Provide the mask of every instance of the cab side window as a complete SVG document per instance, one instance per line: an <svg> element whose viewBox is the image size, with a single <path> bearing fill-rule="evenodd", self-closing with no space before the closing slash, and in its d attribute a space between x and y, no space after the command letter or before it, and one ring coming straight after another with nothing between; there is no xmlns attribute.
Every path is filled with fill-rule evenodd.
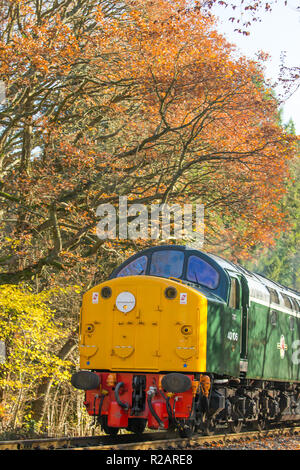
<svg viewBox="0 0 300 470"><path fill-rule="evenodd" d="M145 274L147 265L147 258L146 256L142 256L131 262L122 269L117 275L117 277L120 277L138 275Z"/></svg>
<svg viewBox="0 0 300 470"><path fill-rule="evenodd" d="M273 303L279 304L280 303L278 293L273 289L268 287L268 288L270 295L270 302Z"/></svg>
<svg viewBox="0 0 300 470"><path fill-rule="evenodd" d="M187 271L187 280L200 284L211 289L216 289L219 284L219 274L214 267L202 259L193 255L189 257Z"/></svg>
<svg viewBox="0 0 300 470"><path fill-rule="evenodd" d="M295 298L292 299L293 302L294 310L299 313L300 311L300 306Z"/></svg>
<svg viewBox="0 0 300 470"><path fill-rule="evenodd" d="M230 307L234 309L238 309L240 306L240 288L238 280L235 278L231 278L230 293L229 303L229 307Z"/></svg>
<svg viewBox="0 0 300 470"><path fill-rule="evenodd" d="M282 295L284 302L285 307L290 308L288 309L292 309L292 307L293 309L291 300L287 295L283 294Z"/></svg>

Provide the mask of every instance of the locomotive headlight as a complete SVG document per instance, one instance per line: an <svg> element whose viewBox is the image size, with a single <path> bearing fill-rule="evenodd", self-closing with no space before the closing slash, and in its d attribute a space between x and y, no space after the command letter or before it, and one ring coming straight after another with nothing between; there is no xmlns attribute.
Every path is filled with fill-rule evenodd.
<svg viewBox="0 0 300 470"><path fill-rule="evenodd" d="M173 287L167 287L165 290L165 294L166 298L170 299L174 299L177 295L177 290Z"/></svg>
<svg viewBox="0 0 300 470"><path fill-rule="evenodd" d="M120 293L117 297L116 302L116 306L118 310L124 313L127 313L131 311L135 306L136 301L135 297L132 293L124 291Z"/></svg>
<svg viewBox="0 0 300 470"><path fill-rule="evenodd" d="M112 293L112 291L110 287L106 286L101 289L101 294L102 298L106 299L110 297L111 297Z"/></svg>

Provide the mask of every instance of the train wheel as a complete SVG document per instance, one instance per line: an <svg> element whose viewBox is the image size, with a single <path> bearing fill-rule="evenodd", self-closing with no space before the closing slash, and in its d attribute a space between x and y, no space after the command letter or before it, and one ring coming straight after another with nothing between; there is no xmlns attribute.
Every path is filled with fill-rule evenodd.
<svg viewBox="0 0 300 470"><path fill-rule="evenodd" d="M209 418L207 418L203 423L202 430L204 435L209 436L213 435L215 432L215 424L213 420Z"/></svg>
<svg viewBox="0 0 300 470"><path fill-rule="evenodd" d="M266 429L267 425L267 423L265 418L262 418L257 421L253 423L253 426L254 430L261 431L265 429Z"/></svg>
<svg viewBox="0 0 300 470"><path fill-rule="evenodd" d="M236 420L234 421L229 423L229 428L232 433L239 433L241 430L244 422Z"/></svg>
<svg viewBox="0 0 300 470"><path fill-rule="evenodd" d="M178 428L179 433L180 437L184 438L188 438L192 436L194 434L195 428L195 424L193 420L183 419L181 421L180 419L180 424Z"/></svg>
<svg viewBox="0 0 300 470"><path fill-rule="evenodd" d="M107 415L103 415L101 418L101 427L104 432L108 435L113 436L117 435L119 431L119 429L118 427L114 427L108 426L107 421Z"/></svg>
<svg viewBox="0 0 300 470"><path fill-rule="evenodd" d="M131 432L136 433L134 434L141 435L144 431L146 426L147 420L140 418L130 418L128 421L128 426L126 429Z"/></svg>

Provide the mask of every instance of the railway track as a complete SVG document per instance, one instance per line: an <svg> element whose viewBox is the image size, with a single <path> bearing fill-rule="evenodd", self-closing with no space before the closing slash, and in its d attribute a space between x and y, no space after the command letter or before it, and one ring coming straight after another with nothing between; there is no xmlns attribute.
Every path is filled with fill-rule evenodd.
<svg viewBox="0 0 300 470"><path fill-rule="evenodd" d="M169 438L172 433L156 431L158 432L153 432L145 433L138 437L133 434L122 434L113 437L105 435L82 437L70 437L54 438L34 439L20 440L4 441L0 441L0 451L5 450L47 450L70 449L85 449L90 448L105 449L113 447L119 444L126 446L128 445L146 442L154 442L157 440L163 440Z"/></svg>
<svg viewBox="0 0 300 470"><path fill-rule="evenodd" d="M116 437L104 436L96 436L69 438L56 438L38 439L7 441L0 441L0 451L5 450L101 450L105 451L110 450L166 450L170 451L175 450L195 449L201 445L225 445L232 442L238 442L261 438L281 436L294 436L300 434L300 426L295 427L278 428L261 431L248 431L232 434L227 433L221 434L215 434L211 436L195 435L190 438L185 439L179 438L177 434L168 432L158 432L146 433L138 437L132 434L124 434Z"/></svg>

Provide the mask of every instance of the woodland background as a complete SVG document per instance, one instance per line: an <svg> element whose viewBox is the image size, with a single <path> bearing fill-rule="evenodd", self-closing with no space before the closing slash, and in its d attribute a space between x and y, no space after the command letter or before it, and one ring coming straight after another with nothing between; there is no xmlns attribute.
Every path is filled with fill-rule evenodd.
<svg viewBox="0 0 300 470"><path fill-rule="evenodd" d="M0 80L5 84L6 100L0 107L0 337L7 344L7 362L0 365L0 434L2 438L43 433L49 435L82 435L90 432L91 421L83 407L83 395L71 387L70 376L78 366L78 322L82 293L104 279L121 261L150 243L130 240L114 242L99 240L96 235L96 208L104 202L117 203L119 196L126 196L135 204L200 202L205 205L205 249L245 265L295 289L300 289L299 256L299 176L298 141L292 122L282 123L278 99L263 77L264 53L255 62L234 54L234 47L216 32L214 18L209 14L213 1L157 0L0 0ZM242 2L251 19L277 2ZM286 71L286 85L298 86L300 73L297 68ZM248 34L246 24L241 24L233 9L233 20L242 34ZM227 6L240 4L239 0Z"/></svg>

